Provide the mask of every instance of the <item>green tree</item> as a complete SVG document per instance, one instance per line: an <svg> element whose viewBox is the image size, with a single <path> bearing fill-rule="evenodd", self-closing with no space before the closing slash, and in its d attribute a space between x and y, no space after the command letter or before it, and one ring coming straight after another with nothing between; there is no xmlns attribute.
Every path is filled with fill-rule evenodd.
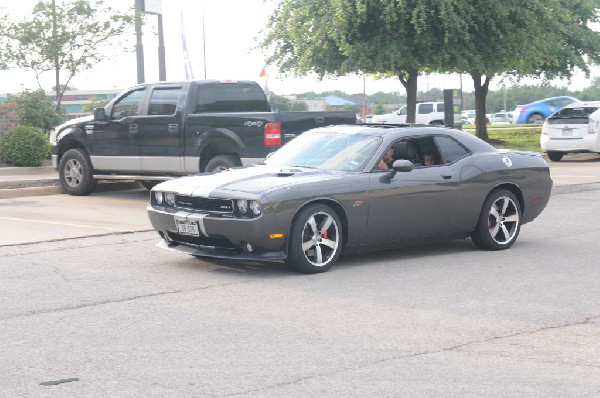
<svg viewBox="0 0 600 398"><path fill-rule="evenodd" d="M35 127L47 133L55 127L63 122L64 112L57 112L51 99L47 97L43 90L32 91L26 90L17 95L9 95L9 101L18 105L17 110L20 125L27 125Z"/></svg>
<svg viewBox="0 0 600 398"><path fill-rule="evenodd" d="M590 29L590 24L598 20L597 12L600 7L600 0L530 0L526 2L518 0L473 0L468 2L456 0L422 0L433 15L443 15L439 22L444 26L443 47L445 62L439 71L467 73L473 78L475 97L475 108L478 115L476 129L478 138L488 139L484 115L486 111L486 100L491 80L500 74L511 74L519 76L543 76L547 78L570 78L576 68L589 73L589 61L598 62L600 54L600 34ZM461 19L461 24L449 23Z"/></svg>
<svg viewBox="0 0 600 398"><path fill-rule="evenodd" d="M77 73L91 68L104 59L109 45L119 49L124 48L118 39L124 38L124 33L133 29L134 11L121 14L106 6L102 0L95 1L93 5L87 0L65 0L55 5L53 1L39 0L35 5L29 17L21 21L3 21L0 37L0 62L17 67L32 70L41 89L40 77L44 72L55 71L56 109L60 108L62 96L70 81ZM63 75L64 84L60 84Z"/></svg>
<svg viewBox="0 0 600 398"><path fill-rule="evenodd" d="M386 112L386 110L382 103L378 103L373 109L373 114L378 115L385 114Z"/></svg>

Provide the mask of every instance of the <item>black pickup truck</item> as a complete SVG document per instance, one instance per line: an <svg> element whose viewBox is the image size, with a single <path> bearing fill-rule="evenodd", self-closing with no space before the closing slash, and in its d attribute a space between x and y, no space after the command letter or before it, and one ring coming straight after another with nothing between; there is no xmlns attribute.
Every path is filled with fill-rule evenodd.
<svg viewBox="0 0 600 398"><path fill-rule="evenodd" d="M180 176L203 172L210 172L260 161L268 154L306 130L319 126L356 123L355 113L347 111L323 112L273 112L261 87L256 82L204 80L200 81L166 82L138 85L122 92L104 108L97 108L92 116L72 120L56 128L51 137L53 166L58 170L62 189L72 195L88 195L98 180L137 180L149 189L158 182Z"/></svg>

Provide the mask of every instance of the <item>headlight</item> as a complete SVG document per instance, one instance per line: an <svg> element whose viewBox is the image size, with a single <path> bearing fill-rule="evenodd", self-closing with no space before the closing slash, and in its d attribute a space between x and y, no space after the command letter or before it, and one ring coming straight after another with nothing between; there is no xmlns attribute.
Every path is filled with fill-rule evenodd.
<svg viewBox="0 0 600 398"><path fill-rule="evenodd" d="M237 206L240 212L242 213L246 213L248 209L248 202L245 200L237 200Z"/></svg>
<svg viewBox="0 0 600 398"><path fill-rule="evenodd" d="M175 204L175 193L169 192L165 194L165 200L166 204L170 206L174 206Z"/></svg>
<svg viewBox="0 0 600 398"><path fill-rule="evenodd" d="M155 191L154 193L154 197L156 202L158 205L162 205L163 204L163 200L164 198L163 193L159 191Z"/></svg>
<svg viewBox="0 0 600 398"><path fill-rule="evenodd" d="M250 201L249 207L253 214L257 216L261 214L261 208L260 204L256 201L252 200L254 201Z"/></svg>

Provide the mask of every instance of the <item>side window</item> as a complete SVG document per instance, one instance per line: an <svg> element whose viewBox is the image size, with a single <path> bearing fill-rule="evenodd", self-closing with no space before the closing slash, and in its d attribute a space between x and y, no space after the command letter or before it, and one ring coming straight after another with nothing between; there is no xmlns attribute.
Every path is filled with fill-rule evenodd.
<svg viewBox="0 0 600 398"><path fill-rule="evenodd" d="M111 116L111 120L116 120L121 119L128 116L134 116L138 115L138 110L141 98L145 89L143 88L131 92L125 96L121 98L118 102L114 104Z"/></svg>
<svg viewBox="0 0 600 398"><path fill-rule="evenodd" d="M437 112L442 112L443 114L444 110L444 104L442 103L438 103L437 106Z"/></svg>
<svg viewBox="0 0 600 398"><path fill-rule="evenodd" d="M153 90L148 111L148 115L174 115L176 111L179 95L181 88L179 87L158 87Z"/></svg>
<svg viewBox="0 0 600 398"><path fill-rule="evenodd" d="M259 86L239 83L235 84L223 83L225 84L208 84L199 86L194 113L215 112L270 112L270 107L265 95Z"/></svg>
<svg viewBox="0 0 600 398"><path fill-rule="evenodd" d="M467 155L469 151L452 139L448 137L440 136L435 138L435 140L440 152L441 158L441 162L444 164L451 163Z"/></svg>
<svg viewBox="0 0 600 398"><path fill-rule="evenodd" d="M403 107L399 109L397 113L399 115L407 115L407 107Z"/></svg>
<svg viewBox="0 0 600 398"><path fill-rule="evenodd" d="M429 114L433 112L433 104L418 104L418 109L417 113L420 114Z"/></svg>

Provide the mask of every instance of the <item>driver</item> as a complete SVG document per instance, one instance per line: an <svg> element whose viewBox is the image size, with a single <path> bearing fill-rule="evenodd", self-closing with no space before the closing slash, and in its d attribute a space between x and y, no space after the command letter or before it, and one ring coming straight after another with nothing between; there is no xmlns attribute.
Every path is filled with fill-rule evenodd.
<svg viewBox="0 0 600 398"><path fill-rule="evenodd" d="M386 152L383 157L378 164L377 167L378 170L387 171L389 170L394 160L393 157L393 149L391 146Z"/></svg>

